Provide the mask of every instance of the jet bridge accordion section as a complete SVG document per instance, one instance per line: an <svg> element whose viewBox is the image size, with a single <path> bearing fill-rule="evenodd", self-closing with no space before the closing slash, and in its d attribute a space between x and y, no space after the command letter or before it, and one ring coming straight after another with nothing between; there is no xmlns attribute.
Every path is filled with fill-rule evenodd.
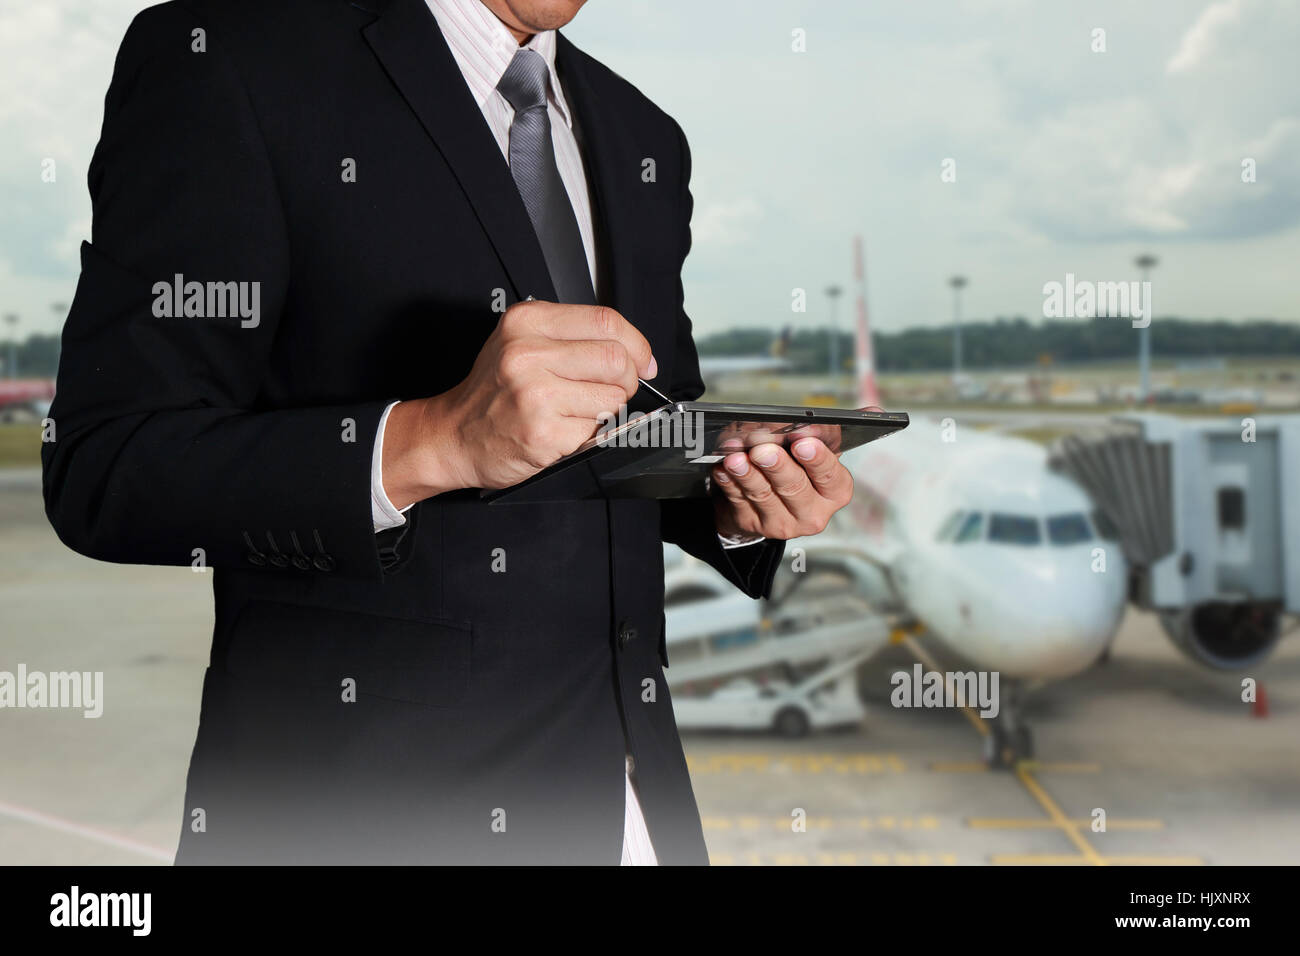
<svg viewBox="0 0 1300 956"><path fill-rule="evenodd" d="M1091 496L1106 523L1110 524L1134 573L1130 598L1143 607L1166 610L1213 602L1268 603L1295 613L1300 607L1300 416L1266 416L1206 421L1150 414L1119 418L1105 426L1063 438L1052 449L1050 464L1079 483Z"/></svg>
<svg viewBox="0 0 1300 956"><path fill-rule="evenodd" d="M1052 452L1051 465L1072 478L1085 489L1120 542L1125 556L1131 565L1149 567L1172 552L1174 547L1173 498L1171 475L1171 447L1166 443L1148 442L1137 427L1118 424L1064 437Z"/></svg>

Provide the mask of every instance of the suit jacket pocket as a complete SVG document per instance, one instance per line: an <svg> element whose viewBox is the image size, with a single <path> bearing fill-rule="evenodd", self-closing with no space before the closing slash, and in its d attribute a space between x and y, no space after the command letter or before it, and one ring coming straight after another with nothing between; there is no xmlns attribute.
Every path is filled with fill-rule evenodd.
<svg viewBox="0 0 1300 956"><path fill-rule="evenodd" d="M282 685L329 688L338 700L346 678L355 680L358 699L368 696L435 706L453 706L462 700L469 684L473 630L468 622L413 620L256 599L246 606L236 623L226 659L227 668L232 674Z"/></svg>

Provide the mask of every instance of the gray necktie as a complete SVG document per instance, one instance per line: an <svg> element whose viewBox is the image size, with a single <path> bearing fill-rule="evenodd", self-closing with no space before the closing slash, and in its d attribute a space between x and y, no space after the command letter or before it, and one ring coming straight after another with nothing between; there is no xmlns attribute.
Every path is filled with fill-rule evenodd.
<svg viewBox="0 0 1300 956"><path fill-rule="evenodd" d="M596 302L587 259L575 215L556 164L547 106L549 71L544 57L530 49L519 49L496 87L515 110L509 133L509 163L512 175L532 223L560 302L576 304L592 304Z"/></svg>

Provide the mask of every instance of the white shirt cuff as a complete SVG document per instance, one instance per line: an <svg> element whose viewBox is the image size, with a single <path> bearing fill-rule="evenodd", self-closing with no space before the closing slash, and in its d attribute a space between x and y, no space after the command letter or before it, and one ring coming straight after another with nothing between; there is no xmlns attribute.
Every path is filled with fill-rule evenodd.
<svg viewBox="0 0 1300 956"><path fill-rule="evenodd" d="M384 489L382 471L382 456L384 431L389 415L398 402L393 402L384 411L378 423L373 449L371 473L371 496L373 528L376 533L406 524L405 513L411 506L399 510L390 501Z"/></svg>
<svg viewBox="0 0 1300 956"><path fill-rule="evenodd" d="M729 536L719 533L718 536L721 546L725 550L731 550L751 546L755 544L764 542L766 538L762 536L756 535L739 534L734 536Z"/></svg>

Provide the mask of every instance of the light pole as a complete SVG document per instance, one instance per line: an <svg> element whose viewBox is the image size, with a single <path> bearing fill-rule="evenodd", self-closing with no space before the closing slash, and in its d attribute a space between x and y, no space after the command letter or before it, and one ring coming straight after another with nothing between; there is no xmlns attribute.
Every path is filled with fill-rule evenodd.
<svg viewBox="0 0 1300 956"><path fill-rule="evenodd" d="M837 302L843 291L840 286L833 284L824 289L829 302L830 325L829 360L829 370L831 377L831 387L838 395L838 390L840 367L837 316Z"/></svg>
<svg viewBox="0 0 1300 956"><path fill-rule="evenodd" d="M949 283L953 290L953 378L955 382L960 375L962 362L961 321L960 302L961 290L968 284L968 280L963 276L957 275L950 278Z"/></svg>
<svg viewBox="0 0 1300 956"><path fill-rule="evenodd" d="M1143 405L1148 401L1150 394L1150 321L1139 329L1139 350L1138 354L1139 374L1138 403ZM1153 255L1145 253L1135 257L1134 264L1141 270L1144 293L1148 287L1144 284L1149 282L1150 270L1158 264L1158 259ZM1146 305L1150 308L1149 296Z"/></svg>

